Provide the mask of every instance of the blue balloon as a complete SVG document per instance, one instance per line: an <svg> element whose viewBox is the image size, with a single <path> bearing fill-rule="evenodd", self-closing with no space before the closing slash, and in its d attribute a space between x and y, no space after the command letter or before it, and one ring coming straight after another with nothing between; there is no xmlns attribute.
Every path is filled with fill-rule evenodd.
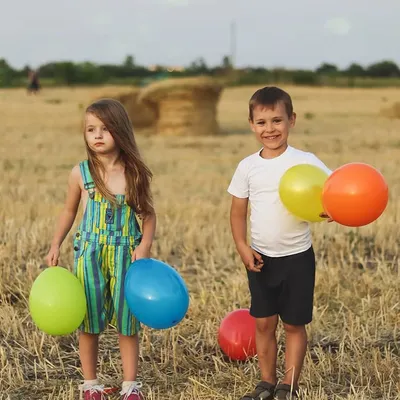
<svg viewBox="0 0 400 400"><path fill-rule="evenodd" d="M189 295L185 282L176 270L167 264L158 260L151 258L145 258L134 261L129 268L125 278L125 296L129 308L133 314L141 323L155 329L165 329L170 328L176 325L184 318L189 306Z"/></svg>

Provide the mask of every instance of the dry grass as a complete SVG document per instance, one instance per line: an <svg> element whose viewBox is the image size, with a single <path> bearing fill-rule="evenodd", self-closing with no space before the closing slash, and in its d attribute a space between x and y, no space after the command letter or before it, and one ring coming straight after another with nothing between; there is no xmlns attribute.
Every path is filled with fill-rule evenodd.
<svg viewBox="0 0 400 400"><path fill-rule="evenodd" d="M400 119L400 102L396 101L398 102L393 103L390 107L384 108L381 111L382 115L393 119Z"/></svg>
<svg viewBox="0 0 400 400"><path fill-rule="evenodd" d="M390 186L390 201L383 218L367 227L354 229L323 223L314 225L313 230L318 267L315 300L314 321L308 328L310 345L302 376L302 384L308 400L343 399L399 399L400 385L399 325L400 321L399 224L400 211L398 170L400 162L400 120L388 120L379 115L381 97L394 102L398 93L394 90L350 90L290 88L298 116L298 125L291 138L293 145L314 151L332 168L351 161L362 161L373 164L383 172ZM240 363L226 361L217 345L216 336L219 322L226 313L238 307L248 307L249 298L245 273L236 254L230 232L228 217L230 200L226 189L237 162L259 146L248 132L246 104L255 87L225 90L219 108L219 121L226 134L219 137L174 138L139 136L139 144L155 175L154 188L159 221L153 255L177 267L189 286L191 303L187 318L175 328L167 331L144 330L142 336L140 374L148 400L163 399L237 399L258 380L256 360ZM77 399L80 376L76 335L54 339L38 331L29 317L27 302L31 283L44 267L43 258L47 252L55 221L64 200L67 175L72 166L85 156L79 126L83 105L108 88L45 90L38 98L26 97L24 90L0 91L0 117L2 128L0 155L1 182L0 219L0 399ZM99 364L100 378L111 384L120 384L121 370L115 333L109 330L102 338ZM61 264L70 268L72 263L71 236L62 247ZM280 329L279 370L282 375L284 343ZM313 118L302 118L312 112Z"/></svg>

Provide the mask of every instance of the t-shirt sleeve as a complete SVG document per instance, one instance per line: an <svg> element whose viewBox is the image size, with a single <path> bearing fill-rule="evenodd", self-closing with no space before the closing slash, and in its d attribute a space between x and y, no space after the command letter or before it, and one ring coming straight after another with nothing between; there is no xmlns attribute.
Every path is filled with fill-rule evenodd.
<svg viewBox="0 0 400 400"><path fill-rule="evenodd" d="M249 190L248 175L244 167L243 163L239 163L238 167L237 167L232 179L228 188L228 193L236 197L241 198L249 198Z"/></svg>
<svg viewBox="0 0 400 400"><path fill-rule="evenodd" d="M318 167L325 171L328 175L331 175L333 171L328 168L319 158L312 153L308 153L308 161L309 163Z"/></svg>

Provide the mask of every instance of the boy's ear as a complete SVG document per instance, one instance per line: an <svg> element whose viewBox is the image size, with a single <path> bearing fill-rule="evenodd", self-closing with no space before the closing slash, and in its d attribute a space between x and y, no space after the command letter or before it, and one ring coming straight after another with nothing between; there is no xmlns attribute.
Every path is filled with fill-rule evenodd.
<svg viewBox="0 0 400 400"><path fill-rule="evenodd" d="M291 117L290 120L290 125L292 129L294 127L296 122L296 118L297 116L295 112L293 112Z"/></svg>
<svg viewBox="0 0 400 400"><path fill-rule="evenodd" d="M248 120L250 127L253 132L255 132L254 123L252 119L250 117Z"/></svg>

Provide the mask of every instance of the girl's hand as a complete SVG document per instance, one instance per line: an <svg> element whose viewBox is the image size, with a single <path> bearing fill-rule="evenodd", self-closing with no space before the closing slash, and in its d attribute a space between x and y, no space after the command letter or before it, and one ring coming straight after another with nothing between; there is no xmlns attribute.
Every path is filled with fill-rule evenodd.
<svg viewBox="0 0 400 400"><path fill-rule="evenodd" d="M334 221L329 215L324 212L323 212L318 215L322 218L327 218L327 222L329 223Z"/></svg>
<svg viewBox="0 0 400 400"><path fill-rule="evenodd" d="M140 243L133 251L131 248L131 258L132 262L133 262L142 258L150 258L150 246L148 246L143 243Z"/></svg>
<svg viewBox="0 0 400 400"><path fill-rule="evenodd" d="M239 251L242 261L245 266L249 271L256 272L260 272L262 267L263 267L263 261L261 255L250 247L246 245L241 249Z"/></svg>
<svg viewBox="0 0 400 400"><path fill-rule="evenodd" d="M60 252L60 248L57 246L52 246L49 251L49 252L45 258L46 262L49 267L56 266L58 265L58 263Z"/></svg>

